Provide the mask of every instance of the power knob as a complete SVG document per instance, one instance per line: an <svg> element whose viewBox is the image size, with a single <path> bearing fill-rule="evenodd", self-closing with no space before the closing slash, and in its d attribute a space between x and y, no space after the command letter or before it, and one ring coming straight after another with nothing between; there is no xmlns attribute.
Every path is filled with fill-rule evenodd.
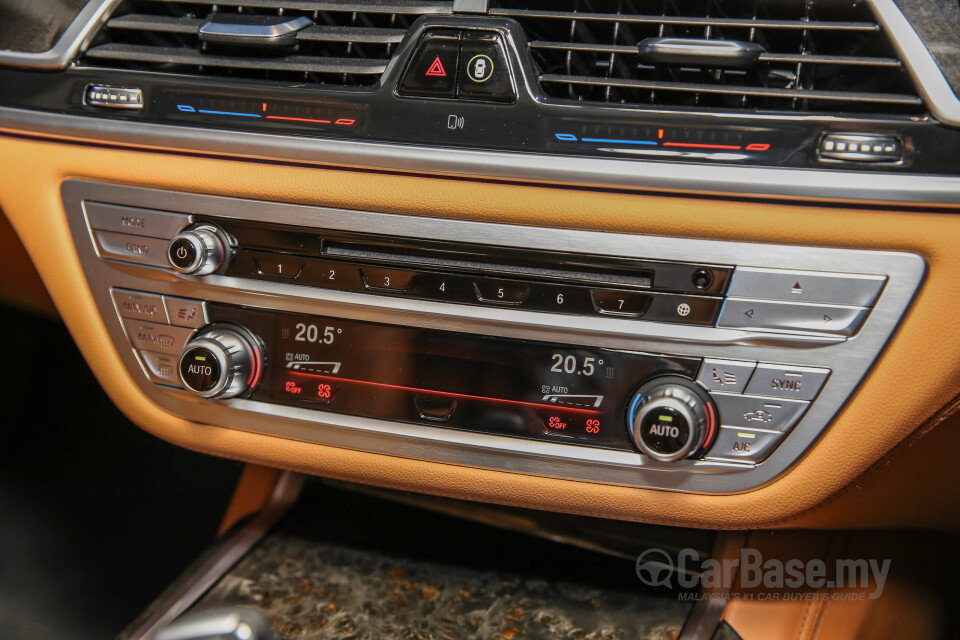
<svg viewBox="0 0 960 640"><path fill-rule="evenodd" d="M179 361L179 372L181 381L189 392L201 398L228 398L238 396L254 389L258 384L263 366L263 347L259 339L251 333L239 326L227 324L213 324L206 327L185 345Z"/></svg>
<svg viewBox="0 0 960 640"><path fill-rule="evenodd" d="M630 401L627 420L629 432L634 442L644 454L658 461L671 462L702 455L712 444L717 434L717 411L708 395L693 381L685 377L669 375L656 378L643 384Z"/></svg>
<svg viewBox="0 0 960 640"><path fill-rule="evenodd" d="M170 242L168 249L168 260L171 266L180 273L192 275L208 275L217 271L223 266L228 254L228 245L223 232L214 225L206 224L199 224L189 228L175 236Z"/></svg>

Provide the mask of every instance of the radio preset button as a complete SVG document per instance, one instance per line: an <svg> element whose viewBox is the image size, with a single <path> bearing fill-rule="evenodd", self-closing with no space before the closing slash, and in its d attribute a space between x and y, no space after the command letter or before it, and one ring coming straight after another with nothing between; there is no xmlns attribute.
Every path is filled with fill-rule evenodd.
<svg viewBox="0 0 960 640"><path fill-rule="evenodd" d="M259 276L284 280L295 280L299 278L303 271L305 263L304 259L289 255L260 253L254 256L257 273Z"/></svg>
<svg viewBox="0 0 960 640"><path fill-rule="evenodd" d="M477 299L482 302L501 305L514 306L520 305L527 299L530 289L529 285L485 279L473 282Z"/></svg>
<svg viewBox="0 0 960 640"><path fill-rule="evenodd" d="M416 272L408 271L364 266L359 269L366 289L399 293L405 292L408 287Z"/></svg>
<svg viewBox="0 0 960 640"><path fill-rule="evenodd" d="M122 318L136 319L164 323L168 321L161 295L114 289L111 293L118 313Z"/></svg>
<svg viewBox="0 0 960 640"><path fill-rule="evenodd" d="M729 427L723 426L720 430L716 443L710 451L706 459L711 460L759 463L768 457L784 438L785 434L773 431L759 430L740 427Z"/></svg>
<svg viewBox="0 0 960 640"><path fill-rule="evenodd" d="M757 368L745 393L803 400L813 400L817 395L830 374L830 370L817 368L803 367L794 367L770 364L760 364Z"/></svg>
<svg viewBox="0 0 960 640"><path fill-rule="evenodd" d="M167 296L163 297L170 323L171 325L193 328L198 328L207 323L206 303L202 301Z"/></svg>
<svg viewBox="0 0 960 640"><path fill-rule="evenodd" d="M706 358L701 366L697 380L702 385L710 390L717 390L738 393L745 389L756 367L756 362L747 362Z"/></svg>
<svg viewBox="0 0 960 640"><path fill-rule="evenodd" d="M651 304L652 295L628 291L592 290L591 294L594 306L597 312L604 315L611 315L636 318L644 315Z"/></svg>
<svg viewBox="0 0 960 640"><path fill-rule="evenodd" d="M139 351L138 353L150 380L156 383L164 384L178 387L182 387L178 373L178 362L175 356L145 351Z"/></svg>
<svg viewBox="0 0 960 640"><path fill-rule="evenodd" d="M142 350L176 355L180 353L184 345L190 338L193 333L192 329L171 326L163 324L151 323L137 320L125 319L123 322L126 335L134 348Z"/></svg>
<svg viewBox="0 0 960 640"><path fill-rule="evenodd" d="M783 331L803 331L851 335L856 332L869 312L869 308L795 303L728 298L717 323L718 327L729 328Z"/></svg>
<svg viewBox="0 0 960 640"><path fill-rule="evenodd" d="M793 427L809 406L809 402L804 401L723 393L712 391L711 395L718 408L721 425L760 429L785 432Z"/></svg>
<svg viewBox="0 0 960 640"><path fill-rule="evenodd" d="M754 298L786 301L828 303L855 306L871 306L875 302L887 280L886 276L818 272L738 267L735 272L727 295L736 298Z"/></svg>

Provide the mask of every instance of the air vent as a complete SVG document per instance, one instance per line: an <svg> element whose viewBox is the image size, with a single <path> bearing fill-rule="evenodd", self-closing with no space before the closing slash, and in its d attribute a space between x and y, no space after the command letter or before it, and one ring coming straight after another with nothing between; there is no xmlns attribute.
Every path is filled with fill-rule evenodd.
<svg viewBox="0 0 960 640"><path fill-rule="evenodd" d="M83 57L82 62L87 65L145 71L354 86L374 85L378 80L413 22L421 15L450 14L453 0L370 0L366 2L281 0L224 1L214 4L180 0L128 0L119 6ZM250 35L256 36L256 25L277 25L286 36L257 44L256 38L200 37L200 29L211 22L221 26L228 36L234 26L250 26Z"/></svg>
<svg viewBox="0 0 960 640"><path fill-rule="evenodd" d="M843 0L494 0L491 14L514 18L524 27L546 96L585 102L694 108L913 115L925 110L901 61L896 57L888 37L874 20L867 4Z"/></svg>

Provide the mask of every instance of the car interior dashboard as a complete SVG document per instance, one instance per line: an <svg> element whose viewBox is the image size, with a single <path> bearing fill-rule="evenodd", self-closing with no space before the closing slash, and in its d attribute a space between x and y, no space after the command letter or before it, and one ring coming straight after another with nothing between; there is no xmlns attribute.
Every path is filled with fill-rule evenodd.
<svg viewBox="0 0 960 640"><path fill-rule="evenodd" d="M960 217L960 3L945 0L46 0L0 4L0 295L7 306L60 319L108 400L139 428L168 444L245 464L216 546L119 638L197 639L206 606L244 604L270 609L267 621L234 610L226 617L260 638L394 637L559 638L575 627L602 637L699 638L892 638L911 628L939 638L957 631L933 564L960 531L960 479L955 461L960 403ZM456 616L485 585L438 591L457 549L439 544L429 565L403 564L421 597L378 617L358 591L318 600L316 611L366 612L312 626L283 596L239 597L231 579L277 587L284 557L321 579L334 563L362 588L389 590L406 581L364 572L380 560L369 527L410 527L410 556L432 555L419 541L435 526L471 536L469 521L546 537L626 562L629 579L642 581L639 550L695 548L716 559L758 548L770 557L885 557L894 569L881 598L847 599L842 585L805 590L820 597L766 598L731 591L684 606L654 590L587 620L547 597L534 582L519 582L516 610L560 607L550 621L515 616L494 630ZM304 542L327 504L358 504L313 547ZM450 609L453 622L413 615L426 600ZM339 536L364 549L336 552ZM384 513L380 526L368 522L365 508ZM533 573L540 549L518 565ZM417 626L424 636L390 636Z"/></svg>

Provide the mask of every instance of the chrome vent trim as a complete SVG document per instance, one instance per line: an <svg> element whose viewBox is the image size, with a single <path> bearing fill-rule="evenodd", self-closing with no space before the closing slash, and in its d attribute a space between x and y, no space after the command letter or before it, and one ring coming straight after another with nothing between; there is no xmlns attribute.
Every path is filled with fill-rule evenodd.
<svg viewBox="0 0 960 640"><path fill-rule="evenodd" d="M926 112L907 71L882 25L874 20L868 5L850 0L744 0L737 2L722 0L495 0L489 14L517 20L527 33L528 47L537 67L540 86L547 97L578 102L651 107L866 114L920 115ZM764 50L753 69L724 69L721 61L711 66L649 64L642 60L637 45L645 39L662 37L737 41L761 44Z"/></svg>
<svg viewBox="0 0 960 640"><path fill-rule="evenodd" d="M117 8L82 59L83 64L133 70L350 86L367 86L375 84L384 72L413 22L422 15L444 15L452 12L453 0L370 0L365 2L284 0L229 0L215 4L196 0L126 0ZM201 25L214 13L295 17L307 16L314 24L297 32L294 45L278 54L274 51L215 45L202 42L198 34Z"/></svg>

